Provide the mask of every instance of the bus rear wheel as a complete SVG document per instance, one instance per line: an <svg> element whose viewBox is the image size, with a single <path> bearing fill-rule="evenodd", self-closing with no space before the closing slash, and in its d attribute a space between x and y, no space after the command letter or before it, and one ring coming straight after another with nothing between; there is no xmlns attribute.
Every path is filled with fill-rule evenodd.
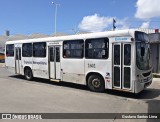
<svg viewBox="0 0 160 122"><path fill-rule="evenodd" d="M98 92L103 92L105 90L105 86L104 81L102 77L96 74L89 76L88 81L88 86L91 91Z"/></svg>
<svg viewBox="0 0 160 122"><path fill-rule="evenodd" d="M24 72L25 79L30 80L34 79L33 78L32 70L30 68L26 68Z"/></svg>

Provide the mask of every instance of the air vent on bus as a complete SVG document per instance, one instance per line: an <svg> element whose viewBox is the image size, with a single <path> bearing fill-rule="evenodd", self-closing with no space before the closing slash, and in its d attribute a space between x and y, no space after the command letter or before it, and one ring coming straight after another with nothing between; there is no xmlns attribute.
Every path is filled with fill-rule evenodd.
<svg viewBox="0 0 160 122"><path fill-rule="evenodd" d="M150 72L144 73L143 74L144 77L146 77L150 75L151 74L151 70Z"/></svg>

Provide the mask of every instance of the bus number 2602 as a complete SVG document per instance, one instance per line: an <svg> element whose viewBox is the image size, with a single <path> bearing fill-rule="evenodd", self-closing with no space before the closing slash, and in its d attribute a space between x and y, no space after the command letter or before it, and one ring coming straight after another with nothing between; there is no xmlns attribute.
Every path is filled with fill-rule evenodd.
<svg viewBox="0 0 160 122"><path fill-rule="evenodd" d="M95 64L88 64L88 68L96 68Z"/></svg>

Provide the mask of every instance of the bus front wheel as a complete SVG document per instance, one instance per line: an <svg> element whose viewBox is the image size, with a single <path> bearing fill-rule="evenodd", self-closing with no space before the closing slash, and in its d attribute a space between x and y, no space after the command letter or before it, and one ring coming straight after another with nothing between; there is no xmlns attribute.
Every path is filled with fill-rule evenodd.
<svg viewBox="0 0 160 122"><path fill-rule="evenodd" d="M32 70L30 68L26 68L24 72L25 78L25 79L30 80L34 79L33 78Z"/></svg>
<svg viewBox="0 0 160 122"><path fill-rule="evenodd" d="M104 81L102 77L96 74L89 76L88 81L88 86L91 91L98 92L103 92L105 90L105 86Z"/></svg>

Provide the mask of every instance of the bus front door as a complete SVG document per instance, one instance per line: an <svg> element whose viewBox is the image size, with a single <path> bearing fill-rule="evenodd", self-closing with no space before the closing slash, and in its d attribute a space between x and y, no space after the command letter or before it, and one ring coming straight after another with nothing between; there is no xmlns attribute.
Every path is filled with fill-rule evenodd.
<svg viewBox="0 0 160 122"><path fill-rule="evenodd" d="M60 71L61 73L60 68L60 46L50 46L49 49L49 54L48 52L49 56L49 76L51 79L55 79L59 80L60 78Z"/></svg>
<svg viewBox="0 0 160 122"><path fill-rule="evenodd" d="M15 68L16 74L21 74L21 47L15 47L16 56L15 57Z"/></svg>
<svg viewBox="0 0 160 122"><path fill-rule="evenodd" d="M131 44L129 43L114 43L113 46L113 63L112 61L113 65L113 88L116 89L121 89L130 91L132 86L132 82L131 77L132 76L131 71L131 58L134 57L130 55L133 55L131 47Z"/></svg>

